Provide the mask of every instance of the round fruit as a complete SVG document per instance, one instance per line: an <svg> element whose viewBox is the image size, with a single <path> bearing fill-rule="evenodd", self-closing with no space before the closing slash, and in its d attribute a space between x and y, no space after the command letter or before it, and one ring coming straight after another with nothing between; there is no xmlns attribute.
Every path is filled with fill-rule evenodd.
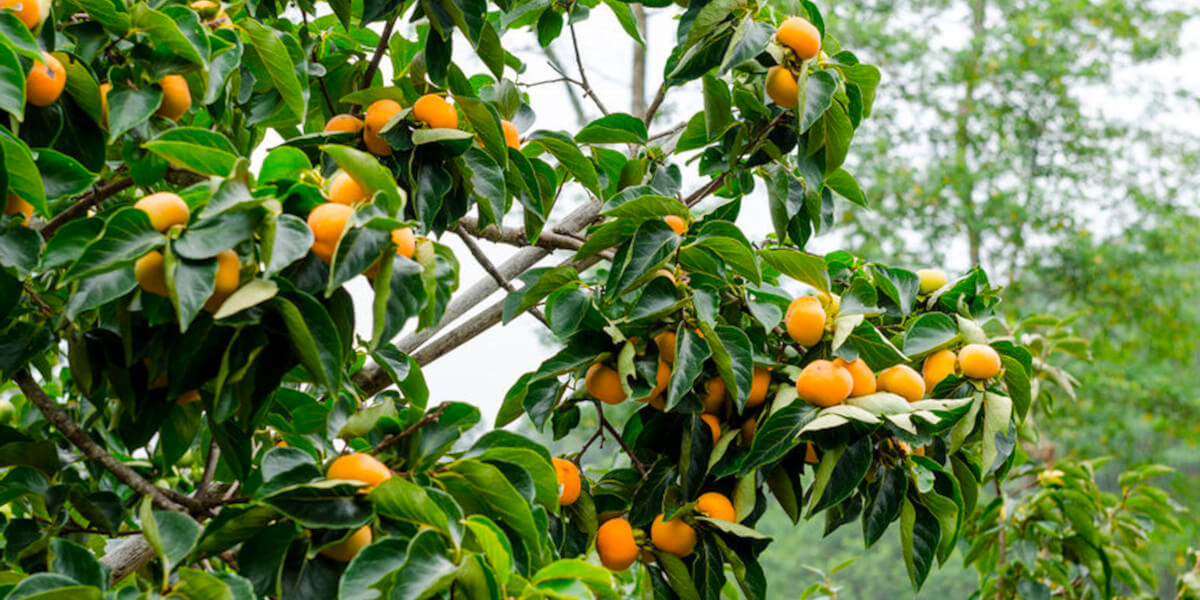
<svg viewBox="0 0 1200 600"><path fill-rule="evenodd" d="M35 30L40 24L43 18L39 4L36 0L0 0L0 10L9 10L14 13L27 28L31 31Z"/></svg>
<svg viewBox="0 0 1200 600"><path fill-rule="evenodd" d="M559 502L560 506L567 506L572 504L578 499L581 489L581 482L579 470L575 464L569 461L557 457L552 460L560 490Z"/></svg>
<svg viewBox="0 0 1200 600"><path fill-rule="evenodd" d="M880 391L893 393L903 397L909 402L915 402L921 399L925 392L925 382L919 373L907 365L895 365L884 370L878 375L877 386Z"/></svg>
<svg viewBox="0 0 1200 600"><path fill-rule="evenodd" d="M697 541L695 530L681 519L674 519L664 522L661 512L654 520L651 527L651 538L655 547L661 550L682 558L691 554Z"/></svg>
<svg viewBox="0 0 1200 600"><path fill-rule="evenodd" d="M410 259L415 255L416 247L416 239L415 234L412 228L405 227L392 230L391 235L392 242L397 246L396 254Z"/></svg>
<svg viewBox="0 0 1200 600"><path fill-rule="evenodd" d="M370 454L361 453L340 456L333 461L328 468L326 474L327 479L356 481L367 485L362 491L369 491L379 484L391 478L392 473L384 464Z"/></svg>
<svg viewBox="0 0 1200 600"><path fill-rule="evenodd" d="M676 335L673 331L667 330L658 334L653 338L659 352L660 359L672 365L675 361L675 355Z"/></svg>
<svg viewBox="0 0 1200 600"><path fill-rule="evenodd" d="M813 346L819 343L825 332L826 314L819 301L816 297L808 296L802 296L793 300L788 309L785 319L787 332L795 342L807 347Z"/></svg>
<svg viewBox="0 0 1200 600"><path fill-rule="evenodd" d="M320 554L330 559L340 562L348 562L354 558L362 548L372 543L373 537L370 526L364 526L342 541L338 543L320 550Z"/></svg>
<svg viewBox="0 0 1200 600"><path fill-rule="evenodd" d="M597 530L596 549L602 564L610 570L619 571L628 568L636 559L639 552L632 528L628 521L623 518L613 518L603 523Z"/></svg>
<svg viewBox="0 0 1200 600"><path fill-rule="evenodd" d="M135 278L142 290L149 293L168 298L169 292L166 285L164 259L160 251L152 251L135 262Z"/></svg>
<svg viewBox="0 0 1200 600"><path fill-rule="evenodd" d="M502 120L501 123L505 139L506 145L511 148L520 150L519 132L515 124L507 120Z"/></svg>
<svg viewBox="0 0 1200 600"><path fill-rule="evenodd" d="M24 216L23 222L27 225L32 216L34 207L15 194L9 194L6 199L4 214L20 214Z"/></svg>
<svg viewBox="0 0 1200 600"><path fill-rule="evenodd" d="M703 413L705 414L700 415L701 419L709 426L714 444L721 438L721 427L719 419L714 414Z"/></svg>
<svg viewBox="0 0 1200 600"><path fill-rule="evenodd" d="M812 23L801 17L790 17L781 24L776 33L776 39L782 44L790 48L800 60L808 60L817 56L821 48L820 32Z"/></svg>
<svg viewBox="0 0 1200 600"><path fill-rule="evenodd" d="M331 202L351 206L364 202L368 199L365 191L354 178L344 171L339 171L330 179L329 190L329 197Z"/></svg>
<svg viewBox="0 0 1200 600"><path fill-rule="evenodd" d="M392 155L394 151L388 142L377 134L364 127L363 132L363 140L369 152L378 156L388 156Z"/></svg>
<svg viewBox="0 0 1200 600"><path fill-rule="evenodd" d="M228 296L238 289L240 281L240 260L235 250L225 250L216 256L218 267L215 278L214 295Z"/></svg>
<svg viewBox="0 0 1200 600"><path fill-rule="evenodd" d="M757 429L757 422L755 418L747 418L742 424L740 428L741 432L741 444L744 446L750 446Z"/></svg>
<svg viewBox="0 0 1200 600"><path fill-rule="evenodd" d="M759 367L755 366L753 373L752 384L746 403L746 407L751 408L761 405L766 400L768 389L771 379L770 370L764 367Z"/></svg>
<svg viewBox="0 0 1200 600"><path fill-rule="evenodd" d="M846 369L851 375L854 383L851 393L851 397L859 397L875 393L877 386L876 378L874 373L861 357L849 363L840 358L835 358L833 362L836 366Z"/></svg>
<svg viewBox="0 0 1200 600"><path fill-rule="evenodd" d="M684 235L687 231L688 227L686 221L681 217L674 215L668 215L663 218L664 220L677 235Z"/></svg>
<svg viewBox="0 0 1200 600"><path fill-rule="evenodd" d="M363 128L363 121L353 115L347 114L339 114L328 120L323 130L326 133L359 133Z"/></svg>
<svg viewBox="0 0 1200 600"><path fill-rule="evenodd" d="M159 192L144 196L133 205L147 214L151 223L155 230L163 232L175 225L187 225L190 217L190 210L182 198L172 192Z"/></svg>
<svg viewBox="0 0 1200 600"><path fill-rule="evenodd" d="M806 366L797 379L796 385L798 397L815 406L827 407L839 404L848 398L853 388L853 378L849 371L844 368L836 366L832 361L818 359Z"/></svg>
<svg viewBox="0 0 1200 600"><path fill-rule="evenodd" d="M102 113L102 124L106 129L108 126L108 95L112 88L111 83L106 82L99 85Z"/></svg>
<svg viewBox="0 0 1200 600"><path fill-rule="evenodd" d="M188 111L192 104L192 98L186 81L181 75L173 74L164 77L158 82L163 91L162 102L156 114L172 121L176 121Z"/></svg>
<svg viewBox="0 0 1200 600"><path fill-rule="evenodd" d="M797 106L798 102L799 89L795 78L787 68L782 66L772 66L767 73L765 83L766 90L768 97L780 107L789 109Z"/></svg>
<svg viewBox="0 0 1200 600"><path fill-rule="evenodd" d="M1001 360L997 352L988 345L980 344L968 344L961 349L958 354L958 364L964 376L973 379L988 379L997 375L1001 368Z"/></svg>
<svg viewBox="0 0 1200 600"><path fill-rule="evenodd" d="M939 269L924 269L916 271L920 281L920 294L929 294L943 287L947 282L947 276L945 272Z"/></svg>
<svg viewBox="0 0 1200 600"><path fill-rule="evenodd" d="M670 380L672 372L670 365L666 362L659 360L655 378L655 385L646 401L652 401L659 399L666 389Z"/></svg>
<svg viewBox="0 0 1200 600"><path fill-rule="evenodd" d="M319 205L310 212L307 223L314 235L313 250L319 257L327 252L330 259L347 224L354 214L354 210L348 206L330 202Z"/></svg>
<svg viewBox="0 0 1200 600"><path fill-rule="evenodd" d="M703 403L705 411L710 413L714 413L720 410L725 403L727 392L727 387L723 379L718 376L707 380L705 384L705 395L703 399Z"/></svg>
<svg viewBox="0 0 1200 600"><path fill-rule="evenodd" d="M442 97L434 94L427 94L416 101L413 106L412 115L415 120L426 124L431 128L457 129L458 125L458 115L456 109Z"/></svg>
<svg viewBox="0 0 1200 600"><path fill-rule="evenodd" d="M922 375L924 380L926 393L931 394L936 385L948 376L954 373L957 362L957 357L953 351L949 350L941 350L927 357L924 362L922 370Z"/></svg>
<svg viewBox="0 0 1200 600"><path fill-rule="evenodd" d="M601 363L594 363L588 370L585 377L585 387L589 395L607 404L618 404L627 398L621 384L621 377L617 371Z"/></svg>
<svg viewBox="0 0 1200 600"><path fill-rule="evenodd" d="M819 464L820 460L816 452L815 447L812 443L806 441L805 456L805 462L809 464Z"/></svg>
<svg viewBox="0 0 1200 600"><path fill-rule="evenodd" d="M26 96L29 103L41 107L49 106L55 102L61 95L65 87L66 79L65 69L59 60L47 52L42 52L42 60L35 60L26 80Z"/></svg>
<svg viewBox="0 0 1200 600"><path fill-rule="evenodd" d="M311 247L311 252L327 265L332 263L331 262L336 249L336 242L326 242L314 241ZM367 273L369 277L374 277L373 273Z"/></svg>
<svg viewBox="0 0 1200 600"><path fill-rule="evenodd" d="M364 142L371 153L381 156L390 156L394 151L389 144L379 136L381 130L403 109L398 103L389 99L382 99L376 101L369 106L365 114L364 126L362 130Z"/></svg>
<svg viewBox="0 0 1200 600"><path fill-rule="evenodd" d="M736 522L736 512L730 500L722 494L715 492L707 492L700 495L696 502L695 507L696 511L710 518L720 520L731 522Z"/></svg>

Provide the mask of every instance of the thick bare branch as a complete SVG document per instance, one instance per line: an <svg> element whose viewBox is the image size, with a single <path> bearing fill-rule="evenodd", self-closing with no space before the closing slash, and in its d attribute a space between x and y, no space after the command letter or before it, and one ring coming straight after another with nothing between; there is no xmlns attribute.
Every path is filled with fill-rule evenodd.
<svg viewBox="0 0 1200 600"><path fill-rule="evenodd" d="M509 281L504 278L476 242L474 238L461 224L454 229L456 233L467 247L469 251L480 265L504 289L511 292L515 289ZM531 309L531 313L549 329L550 324L543 312L535 307Z"/></svg>
<svg viewBox="0 0 1200 600"><path fill-rule="evenodd" d="M481 229L478 225L478 219L469 215L460 219L459 223L464 232L473 236L493 242L516 246L535 246L552 250L564 250L577 251L582 247L583 242L573 237L549 231L543 231L535 241L530 244L523 228L515 227L499 227L491 225Z"/></svg>
<svg viewBox="0 0 1200 600"><path fill-rule="evenodd" d="M51 424L56 428L87 457L107 470L118 479L139 493L150 497L154 505L162 509L188 513L188 509L203 511L205 506L200 501L183 496L186 500L177 497L173 499L167 490L154 486L129 467L111 455L76 424L71 419L63 409L56 404L34 380L28 370L22 369L13 374L13 378L27 398L36 405Z"/></svg>

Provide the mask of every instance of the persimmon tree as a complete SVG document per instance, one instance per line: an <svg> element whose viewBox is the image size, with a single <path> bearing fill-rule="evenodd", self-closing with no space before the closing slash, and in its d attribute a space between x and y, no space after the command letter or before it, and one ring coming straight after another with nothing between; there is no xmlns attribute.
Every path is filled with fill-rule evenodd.
<svg viewBox="0 0 1200 600"><path fill-rule="evenodd" d="M771 502L795 520L822 515L828 531L858 521L869 546L895 521L914 586L954 553L984 483L1003 481L1015 462L1014 443L1046 365L1013 337L994 311L1001 298L978 267L956 277L889 266L841 251L816 256L804 249L811 235L831 227L837 205L866 201L845 163L856 128L868 126L880 73L840 45L811 1L791 16L748 2L645 3L679 15L677 45L663 68L664 81L643 115L612 112L588 82L575 34L592 10L609 10L640 43L632 8L623 2L468 2L192 3L64 0L0 11L0 142L6 215L0 225L0 364L11 409L0 431L4 598L419 598L768 597L758 558L771 541L753 527ZM420 368L526 311L534 311L562 347L532 372L514 375L492 430L467 443L459 438L481 421L479 408L464 402L433 403ZM504 49L505 32L532 28L543 45L564 36L574 49L575 66L560 75L605 115L574 132L537 129L521 58ZM521 418L557 438L594 422L577 451L555 458L536 441L501 428ZM665 98L693 81L703 90L705 109L674 127L655 118ZM775 233L752 242L736 224L743 202L768 202ZM371 314L356 314L345 283L362 275L371 282ZM459 290L460 260L479 261L489 277ZM478 239L521 247L508 260L494 265ZM613 453L610 470L578 469L585 455ZM483 66L470 73L453 60L455 46ZM472 256L459 258L439 239L459 237ZM704 184L683 190L683 170L696 169ZM499 290L504 297L466 317ZM354 334L365 317L370 339Z"/></svg>

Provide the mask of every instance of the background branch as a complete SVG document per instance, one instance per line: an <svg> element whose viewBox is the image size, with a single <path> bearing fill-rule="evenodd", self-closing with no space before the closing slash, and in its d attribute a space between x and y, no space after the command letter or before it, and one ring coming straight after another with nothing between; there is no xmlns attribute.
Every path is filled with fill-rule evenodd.
<svg viewBox="0 0 1200 600"><path fill-rule="evenodd" d="M456 233L467 247L471 254L486 272L493 277L502 288L510 292L516 289L502 276L471 235L467 233L461 223L455 229ZM533 306L530 311L539 321L549 329L551 326L542 311Z"/></svg>

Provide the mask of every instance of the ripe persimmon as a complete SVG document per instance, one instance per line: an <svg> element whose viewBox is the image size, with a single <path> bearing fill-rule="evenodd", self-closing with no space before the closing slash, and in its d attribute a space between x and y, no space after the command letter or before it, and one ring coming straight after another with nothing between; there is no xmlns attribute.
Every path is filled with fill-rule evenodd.
<svg viewBox="0 0 1200 600"><path fill-rule="evenodd" d="M588 370L585 377L585 387L589 395L607 404L618 404L627 398L621 384L621 377L617 371L601 363L594 363Z"/></svg>
<svg viewBox="0 0 1200 600"><path fill-rule="evenodd" d="M365 191L357 181L348 173L344 171L339 171L331 177L328 190L330 201L340 204L351 206L361 203L367 200L367 195Z"/></svg>
<svg viewBox="0 0 1200 600"><path fill-rule="evenodd" d="M675 361L675 355L676 335L673 331L667 330L654 336L654 341L658 349L660 359L672 365Z"/></svg>
<svg viewBox="0 0 1200 600"><path fill-rule="evenodd" d="M412 228L406 227L391 230L391 240L397 247L396 254L411 259L415 255L416 247L416 237Z"/></svg>
<svg viewBox="0 0 1200 600"><path fill-rule="evenodd" d="M745 420L740 427L741 435L741 445L746 446L750 445L757 430L757 420L751 416Z"/></svg>
<svg viewBox="0 0 1200 600"><path fill-rule="evenodd" d="M655 517L651 527L651 538L654 545L658 549L682 558L691 554L697 541L697 536L695 530L681 519L676 518L669 521L663 521L663 513Z"/></svg>
<svg viewBox="0 0 1200 600"><path fill-rule="evenodd" d="M389 144L379 136L381 131L402 109L399 103L389 99L382 99L374 102L368 107L365 116L364 126L362 130L364 142L371 153L380 156L390 156L394 151Z"/></svg>
<svg viewBox="0 0 1200 600"><path fill-rule="evenodd" d="M191 108L192 100L187 82L181 75L173 74L162 77L159 83L163 93L161 104L156 114L172 121L177 121L181 117Z"/></svg>
<svg viewBox="0 0 1200 600"><path fill-rule="evenodd" d="M416 121L424 123L431 128L457 129L458 125L458 115L456 109L442 97L434 94L428 94L418 99L413 105L412 116Z"/></svg>
<svg viewBox="0 0 1200 600"><path fill-rule="evenodd" d="M677 235L683 235L687 232L688 226L684 219L675 215L668 215L663 218L666 223Z"/></svg>
<svg viewBox="0 0 1200 600"><path fill-rule="evenodd" d="M880 372L877 379L877 387L879 391L888 392L904 397L908 402L915 402L921 399L925 392L925 383L920 374L907 365L895 365Z"/></svg>
<svg viewBox="0 0 1200 600"><path fill-rule="evenodd" d="M166 284L164 258L160 251L152 251L135 262L135 278L142 290L149 293L168 298L169 292Z"/></svg>
<svg viewBox="0 0 1200 600"><path fill-rule="evenodd" d="M922 374L925 385L925 393L932 393L935 386L948 376L954 373L957 362L957 355L952 350L942 350L928 356L923 363Z"/></svg>
<svg viewBox="0 0 1200 600"><path fill-rule="evenodd" d="M322 549L319 553L323 556L338 562L348 562L356 556L362 548L372 543L373 537L370 526L363 526L348 537L340 542Z"/></svg>
<svg viewBox="0 0 1200 600"><path fill-rule="evenodd" d="M776 37L777 41L791 49L800 60L808 60L817 56L821 49L821 38L819 30L809 21L801 17L789 17L777 28Z"/></svg>
<svg viewBox="0 0 1200 600"><path fill-rule="evenodd" d="M619 571L628 568L637 558L639 551L630 523L626 519L618 517L606 521L597 529L596 548L602 564L610 570Z"/></svg>
<svg viewBox="0 0 1200 600"><path fill-rule="evenodd" d="M326 473L327 479L356 481L367 485L361 491L369 491L379 484L391 478L392 473L386 466L372 455L365 453L355 453L339 456L329 466Z"/></svg>
<svg viewBox="0 0 1200 600"><path fill-rule="evenodd" d="M797 393L799 398L811 404L821 407L827 407L839 404L848 398L853 388L853 378L850 372L828 360L819 359L810 363L803 369L796 382Z"/></svg>
<svg viewBox="0 0 1200 600"><path fill-rule="evenodd" d="M723 379L719 376L708 379L705 383L705 394L702 400L704 406L704 410L709 413L714 413L720 410L725 402L727 394L727 387Z"/></svg>
<svg viewBox="0 0 1200 600"><path fill-rule="evenodd" d="M314 236L314 241L312 247L313 252L326 263L330 262L337 244L346 225L353 216L354 210L348 206L332 202L328 202L319 205L310 212L307 223Z"/></svg>
<svg viewBox="0 0 1200 600"><path fill-rule="evenodd" d="M506 145L511 148L520 150L519 132L515 124L507 120L502 120L501 123L505 139Z"/></svg>
<svg viewBox="0 0 1200 600"><path fill-rule="evenodd" d="M581 490L581 480L579 470L575 464L567 460L555 457L552 460L560 490L559 501L560 506L567 506L573 504L579 497Z"/></svg>
<svg viewBox="0 0 1200 600"><path fill-rule="evenodd" d="M34 206L27 202L15 194L10 193L7 197L4 210L4 214L20 214L24 217L23 222L27 225L32 217Z"/></svg>
<svg viewBox="0 0 1200 600"><path fill-rule="evenodd" d="M765 80L765 86L768 97L780 107L788 109L795 108L798 104L799 88L795 77L786 67L777 65L769 68Z"/></svg>
<svg viewBox="0 0 1200 600"><path fill-rule="evenodd" d="M746 401L746 407L751 408L761 405L766 400L768 389L771 379L771 373L768 368L755 366L753 373L752 385Z"/></svg>
<svg viewBox="0 0 1200 600"><path fill-rule="evenodd" d="M700 495L697 499L695 506L696 511L710 518L732 522L736 522L736 513L733 505L729 498L722 494L717 492L707 492Z"/></svg>
<svg viewBox="0 0 1200 600"><path fill-rule="evenodd" d="M33 65L26 79L26 97L28 102L34 106L43 107L48 106L57 101L65 88L66 78L66 72L60 61L49 53L43 51L41 59L33 61Z"/></svg>
<svg viewBox="0 0 1200 600"><path fill-rule="evenodd" d="M14 13L18 18L31 32L39 26L44 18L37 0L0 0L0 11L8 10Z"/></svg>
<svg viewBox="0 0 1200 600"><path fill-rule="evenodd" d="M876 377L874 373L862 358L858 358L853 361L848 363L840 358L835 358L833 364L847 370L851 375L854 383L851 393L851 397L858 397L875 393L877 386Z"/></svg>
<svg viewBox="0 0 1200 600"><path fill-rule="evenodd" d="M785 316L785 324L788 334L793 341L807 347L813 346L820 342L825 332L826 314L818 298L811 296L801 296L791 302Z"/></svg>
<svg viewBox="0 0 1200 600"><path fill-rule="evenodd" d="M215 281L213 295L226 297L238 289L240 281L240 260L236 252L231 249L223 251L216 256L218 267L215 277Z"/></svg>
<svg viewBox="0 0 1200 600"><path fill-rule="evenodd" d="M357 133L361 131L364 125L362 120L350 114L338 114L329 119L323 128L323 132L328 133Z"/></svg>
<svg viewBox="0 0 1200 600"><path fill-rule="evenodd" d="M148 195L135 202L134 207L146 213L155 230L163 232L175 225L187 225L190 217L190 209L181 197L171 192L156 192Z"/></svg>
<svg viewBox="0 0 1200 600"><path fill-rule="evenodd" d="M990 346L983 344L968 344L961 349L958 354L958 364L963 376L973 379L988 379L997 375L1001 368L1001 360L999 354Z"/></svg>
<svg viewBox="0 0 1200 600"><path fill-rule="evenodd" d="M721 425L719 419L714 414L705 413L700 415L700 418L709 426L714 444L721 439Z"/></svg>

